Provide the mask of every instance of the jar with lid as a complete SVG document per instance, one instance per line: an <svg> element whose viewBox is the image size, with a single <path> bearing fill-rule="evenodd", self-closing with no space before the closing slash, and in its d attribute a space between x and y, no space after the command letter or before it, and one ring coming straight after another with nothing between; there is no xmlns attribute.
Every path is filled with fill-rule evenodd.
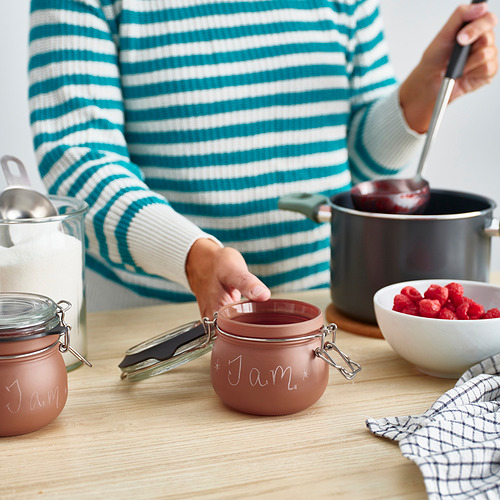
<svg viewBox="0 0 500 500"><path fill-rule="evenodd" d="M334 366L347 378L353 378L361 367L339 350L335 343L327 341L328 334L335 336L336 328L334 324L324 326L323 315L320 309L314 305L294 300L273 299L265 302L239 302L222 307L217 314L217 338L212 352L211 367L211 378L214 389L222 401L232 408L247 413L263 415L282 415L302 411L317 402L325 391L329 378L329 365ZM350 369L337 364L328 352L334 348Z"/></svg>
<svg viewBox="0 0 500 500"><path fill-rule="evenodd" d="M0 238L0 292L24 292L38 294L56 299L63 298L71 303L72 307L67 313L68 322L72 325L72 345L84 356L87 352L85 276L84 217L88 210L88 206L85 202L72 197L60 196L47 196L57 211L57 215L46 217L10 219L0 219L0 234L8 235L8 238ZM81 366L80 362L68 353L63 356L68 371Z"/></svg>
<svg viewBox="0 0 500 500"><path fill-rule="evenodd" d="M329 366L333 366L347 379L353 378L362 367L338 348L335 342L336 324L324 325L322 310L311 304L294 300L271 299L264 302L242 301L227 305L218 310L213 321L204 318L203 322L188 324L129 349L120 365L123 379L138 380L165 372L212 349L210 367L211 381L215 392L226 405L241 412L262 415L279 415L295 413L304 410L314 404L324 394L329 378ZM331 356L332 351L336 352L341 363L337 363Z"/></svg>
<svg viewBox="0 0 500 500"><path fill-rule="evenodd" d="M55 419L64 408L67 398L67 374L62 352L70 351L79 361L90 365L86 359L70 346L70 327L65 322L65 312L71 305L63 300L57 304L49 298L41 295L25 293L0 293L0 436L10 436L24 434L41 429Z"/></svg>

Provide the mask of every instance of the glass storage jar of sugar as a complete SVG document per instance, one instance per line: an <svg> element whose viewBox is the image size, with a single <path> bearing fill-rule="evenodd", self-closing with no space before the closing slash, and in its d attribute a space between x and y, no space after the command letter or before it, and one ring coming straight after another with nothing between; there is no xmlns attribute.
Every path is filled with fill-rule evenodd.
<svg viewBox="0 0 500 500"><path fill-rule="evenodd" d="M38 430L52 422L64 408L67 398L67 372L62 353L67 351L90 366L87 360L70 345L70 328L65 321L65 313L71 305L64 301L56 303L47 297L35 294L19 293L0 293L0 436L8 436L24 434Z"/></svg>
<svg viewBox="0 0 500 500"><path fill-rule="evenodd" d="M72 325L72 344L84 357L87 352L85 285L84 218L89 206L84 202L71 197L49 196L57 211L57 215L48 217L38 218L6 220L0 218L0 233L9 237L0 239L0 292L25 292L39 294L50 297L54 300L67 300L73 305L67 313L68 322ZM64 359L68 371L79 366L81 362L66 352Z"/></svg>

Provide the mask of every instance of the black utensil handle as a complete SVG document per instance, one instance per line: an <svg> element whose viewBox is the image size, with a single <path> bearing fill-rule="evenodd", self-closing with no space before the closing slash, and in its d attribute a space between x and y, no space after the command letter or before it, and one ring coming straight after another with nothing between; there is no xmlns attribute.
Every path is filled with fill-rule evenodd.
<svg viewBox="0 0 500 500"><path fill-rule="evenodd" d="M445 77L455 80L461 76L470 51L471 45L463 46L456 42L449 61ZM488 0L472 0L471 4L475 4L485 2ZM464 23L461 28L462 28L469 23Z"/></svg>

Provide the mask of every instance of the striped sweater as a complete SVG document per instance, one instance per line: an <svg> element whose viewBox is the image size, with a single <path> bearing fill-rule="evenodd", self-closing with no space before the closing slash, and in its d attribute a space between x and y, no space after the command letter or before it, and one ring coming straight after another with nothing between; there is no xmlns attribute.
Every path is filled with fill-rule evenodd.
<svg viewBox="0 0 500 500"><path fill-rule="evenodd" d="M192 243L200 237L209 237L241 251L251 270L273 290L295 290L326 286L329 281L329 227L306 220L301 215L278 210L277 199L287 193L302 191L331 195L349 188L351 183L400 171L420 144L420 138L407 128L398 104L396 82L390 65L377 0L32 0L29 68L31 125L40 173L50 193L82 198L91 206L86 222L87 265L111 280L142 295L170 301L192 300L185 273L185 260Z"/></svg>

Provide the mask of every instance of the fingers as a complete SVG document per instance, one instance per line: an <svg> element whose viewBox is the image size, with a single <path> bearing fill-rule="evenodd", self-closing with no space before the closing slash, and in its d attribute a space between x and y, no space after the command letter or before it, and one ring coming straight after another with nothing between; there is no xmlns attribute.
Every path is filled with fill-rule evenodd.
<svg viewBox="0 0 500 500"><path fill-rule="evenodd" d="M473 91L490 82L498 71L498 63L497 58L498 52L495 42L494 29L497 23L497 16L488 10L487 2L482 2L478 4L462 5L457 8L441 31L437 38L443 42L442 48L451 43L457 42L462 45L472 45L461 77L457 80L458 84L454 87L450 102L462 95Z"/></svg>
<svg viewBox="0 0 500 500"><path fill-rule="evenodd" d="M214 319L214 315L222 306L241 300L241 295L236 291L230 295L224 293L218 294L214 289L208 293L197 297L198 306L200 311L200 314L202 318L206 317L210 319Z"/></svg>
<svg viewBox="0 0 500 500"><path fill-rule="evenodd" d="M494 28L498 22L495 15L489 12L485 1L478 4L462 5L456 9L445 24L425 50L419 64L402 84L400 90L400 102L406 119L410 127L421 134L427 130L433 110L436 98L452 53L456 43L472 44L462 75L456 82L449 102L490 82L498 70L498 52L495 42Z"/></svg>
<svg viewBox="0 0 500 500"><path fill-rule="evenodd" d="M256 276L249 272L246 264L241 254L235 250L230 248L226 248L224 259L224 271L221 275L221 281L226 290L229 294L233 290L237 290L240 294L250 300L263 301L269 299L271 293L267 287Z"/></svg>
<svg viewBox="0 0 500 500"><path fill-rule="evenodd" d="M493 13L487 12L487 13L471 22L462 29L457 35L457 41L463 45L472 44L470 53L465 66L461 80L461 92L464 93L470 92L485 84L490 83L498 71L498 50L495 43L495 35L493 29L497 23L497 18Z"/></svg>
<svg viewBox="0 0 500 500"><path fill-rule="evenodd" d="M235 284L235 288L240 291L242 295L250 300L261 301L268 300L271 294L269 290L257 277L247 271L236 279L238 280Z"/></svg>
<svg viewBox="0 0 500 500"><path fill-rule="evenodd" d="M497 17L491 12L485 11L484 15L471 21L468 24L458 31L456 39L461 45L467 45L475 42L488 33L491 35L490 40L493 35L493 30L497 23ZM474 4L480 6L484 4Z"/></svg>
<svg viewBox="0 0 500 500"><path fill-rule="evenodd" d="M482 2L477 4L462 5L456 8L448 20L437 35L436 39L440 44L454 44L455 40L464 45L472 43L488 32L493 30L497 23L497 19L495 15L488 11L488 7L486 2Z"/></svg>
<svg viewBox="0 0 500 500"><path fill-rule="evenodd" d="M485 83L489 83L497 73L498 69L498 61L497 57L498 53L496 47L487 46L479 50L471 51L463 72L463 76L466 78L473 77L481 78Z"/></svg>
<svg viewBox="0 0 500 500"><path fill-rule="evenodd" d="M459 32L465 32L467 35L471 28L467 26L467 30L461 27L466 23L472 23L477 17L485 15L489 11L485 1L479 4L463 5L457 7L440 31L438 37L444 39L442 40L454 41Z"/></svg>
<svg viewBox="0 0 500 500"><path fill-rule="evenodd" d="M224 248L202 239L194 245L188 257L187 270L188 277L191 288L196 297L201 315L212 319L215 313L223 306L240 300L242 296L250 300L261 301L269 300L270 291L256 276L249 272L247 265L241 253L234 249L228 247Z"/></svg>
<svg viewBox="0 0 500 500"><path fill-rule="evenodd" d="M456 8L454 15L457 15L460 19L460 23L465 23L470 22L482 16L488 12L488 3L485 1L476 3L462 4Z"/></svg>

